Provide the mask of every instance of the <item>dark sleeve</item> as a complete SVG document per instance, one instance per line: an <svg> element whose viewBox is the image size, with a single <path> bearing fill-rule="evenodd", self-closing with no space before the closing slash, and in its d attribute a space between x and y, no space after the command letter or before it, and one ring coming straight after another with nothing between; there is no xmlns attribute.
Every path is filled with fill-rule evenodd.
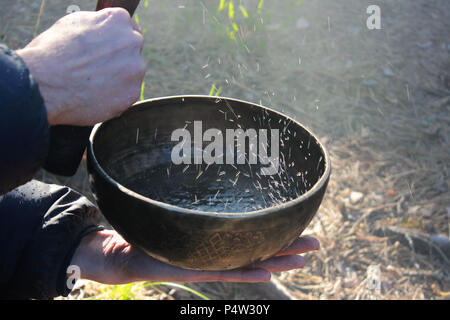
<svg viewBox="0 0 450 320"><path fill-rule="evenodd" d="M66 272L74 252L83 236L92 231L102 229L97 225L99 214L98 209L87 199L68 187L45 184L34 180L0 197L0 297L5 298L34 299L50 299L61 295L66 296L70 291L66 284L67 280Z"/></svg>
<svg viewBox="0 0 450 320"><path fill-rule="evenodd" d="M66 157L48 157L49 151L54 150L49 154L58 154L63 147L86 143L86 137L74 143L65 138L63 145L51 142L50 133L45 106L37 85L30 74L24 62L12 51L0 45L0 297L11 298L29 298L48 299L61 295L67 295L70 291L66 284L66 271L73 254L81 239L87 232L98 229L96 222L99 213L96 207L85 198L69 188L46 184L33 181L26 184L40 167L47 163L46 168L51 169L70 160ZM79 162L82 153L77 152L75 161ZM54 136L58 138L58 131L54 131ZM73 155L64 151L64 155Z"/></svg>
<svg viewBox="0 0 450 320"><path fill-rule="evenodd" d="M23 60L12 51L0 44L0 166L0 195L5 193L20 185L29 181L46 160L49 147L49 128L45 106L37 85L31 76Z"/></svg>

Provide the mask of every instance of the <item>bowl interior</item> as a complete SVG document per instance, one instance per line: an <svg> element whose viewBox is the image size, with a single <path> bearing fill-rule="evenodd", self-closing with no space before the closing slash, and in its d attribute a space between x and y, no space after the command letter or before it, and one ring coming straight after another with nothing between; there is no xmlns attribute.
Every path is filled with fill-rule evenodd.
<svg viewBox="0 0 450 320"><path fill-rule="evenodd" d="M189 96L152 100L139 103L117 118L102 124L97 130L93 141L95 157L102 168L112 179L129 189L148 198L180 207L208 212L233 213L252 212L281 204L299 197L312 188L324 174L327 160L325 151L315 137L297 122L275 111L242 101L224 98Z"/></svg>

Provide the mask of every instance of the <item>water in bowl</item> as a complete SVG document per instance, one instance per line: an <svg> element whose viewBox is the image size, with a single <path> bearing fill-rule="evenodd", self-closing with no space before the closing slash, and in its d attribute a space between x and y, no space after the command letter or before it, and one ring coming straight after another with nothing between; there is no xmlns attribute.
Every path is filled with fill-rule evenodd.
<svg viewBox="0 0 450 320"><path fill-rule="evenodd" d="M279 174L268 176L259 176L258 171L244 165L158 165L127 180L132 182L127 185L128 188L151 199L184 208L202 211L235 213L240 212L249 212L267 208L295 199L306 191L306 184L301 173L295 173L285 170L280 170Z"/></svg>

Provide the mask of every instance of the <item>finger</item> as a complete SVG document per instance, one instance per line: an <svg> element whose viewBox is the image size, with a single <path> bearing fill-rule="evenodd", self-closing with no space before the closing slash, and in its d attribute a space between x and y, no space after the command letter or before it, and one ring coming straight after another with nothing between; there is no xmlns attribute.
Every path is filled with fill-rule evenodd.
<svg viewBox="0 0 450 320"><path fill-rule="evenodd" d="M274 257L264 261L258 262L252 265L252 267L257 268L265 269L269 272L277 272L288 271L294 269L302 268L305 266L306 262L304 258L300 256L296 255L288 255L286 256Z"/></svg>
<svg viewBox="0 0 450 320"><path fill-rule="evenodd" d="M306 236L305 237L301 237L294 241L290 246L276 254L276 256L280 256L291 255L300 254L312 251L317 250L320 248L320 244L318 240L312 237Z"/></svg>
<svg viewBox="0 0 450 320"><path fill-rule="evenodd" d="M211 282L215 281L228 282L248 282L252 283L257 282L266 282L270 280L271 274L267 270L254 268L250 269L245 268L223 271L211 271L189 270L167 264L141 253L136 255L133 262L129 264L134 281L148 281L150 280L184 282Z"/></svg>
<svg viewBox="0 0 450 320"><path fill-rule="evenodd" d="M133 30L141 34L142 36L143 34L143 33L141 29L135 20L136 19L131 18L131 23Z"/></svg>
<svg viewBox="0 0 450 320"><path fill-rule="evenodd" d="M137 31L133 31L136 35L139 40L139 51L140 55L142 55L142 51L144 46L144 38L142 34L143 33L138 33Z"/></svg>
<svg viewBox="0 0 450 320"><path fill-rule="evenodd" d="M131 23L133 30L133 31L136 35L139 40L140 38L140 52L141 54L143 49L144 43L144 38L143 33L138 25L133 18L132 20L131 18Z"/></svg>
<svg viewBox="0 0 450 320"><path fill-rule="evenodd" d="M246 269L242 268L232 270L224 271L200 271L180 269L177 268L176 272L171 274L169 281L190 282L241 282L251 283L262 282L266 282L270 280L271 276L270 272L264 269L254 268L250 269Z"/></svg>
<svg viewBox="0 0 450 320"><path fill-rule="evenodd" d="M93 14L97 22L110 21L116 21L125 22L130 20L130 16L129 12L125 9L120 7L108 7L103 9L102 9L94 13Z"/></svg>

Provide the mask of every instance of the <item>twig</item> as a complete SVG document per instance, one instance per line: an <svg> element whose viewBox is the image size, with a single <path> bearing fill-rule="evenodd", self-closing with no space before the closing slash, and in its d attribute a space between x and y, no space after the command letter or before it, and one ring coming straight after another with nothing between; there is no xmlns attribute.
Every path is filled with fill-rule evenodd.
<svg viewBox="0 0 450 320"><path fill-rule="evenodd" d="M37 36L38 30L40 24L40 20L45 6L45 0L42 0L41 3L40 9L37 20L35 27L33 38L35 38Z"/></svg>
<svg viewBox="0 0 450 320"><path fill-rule="evenodd" d="M354 232L356 228L361 222L362 221L367 218L373 213L386 208L389 207L396 206L397 203L389 203L391 204L387 204L381 205L377 207L372 208L368 208L366 209L364 214L359 217L354 223L352 227L348 233L348 235L354 233Z"/></svg>

